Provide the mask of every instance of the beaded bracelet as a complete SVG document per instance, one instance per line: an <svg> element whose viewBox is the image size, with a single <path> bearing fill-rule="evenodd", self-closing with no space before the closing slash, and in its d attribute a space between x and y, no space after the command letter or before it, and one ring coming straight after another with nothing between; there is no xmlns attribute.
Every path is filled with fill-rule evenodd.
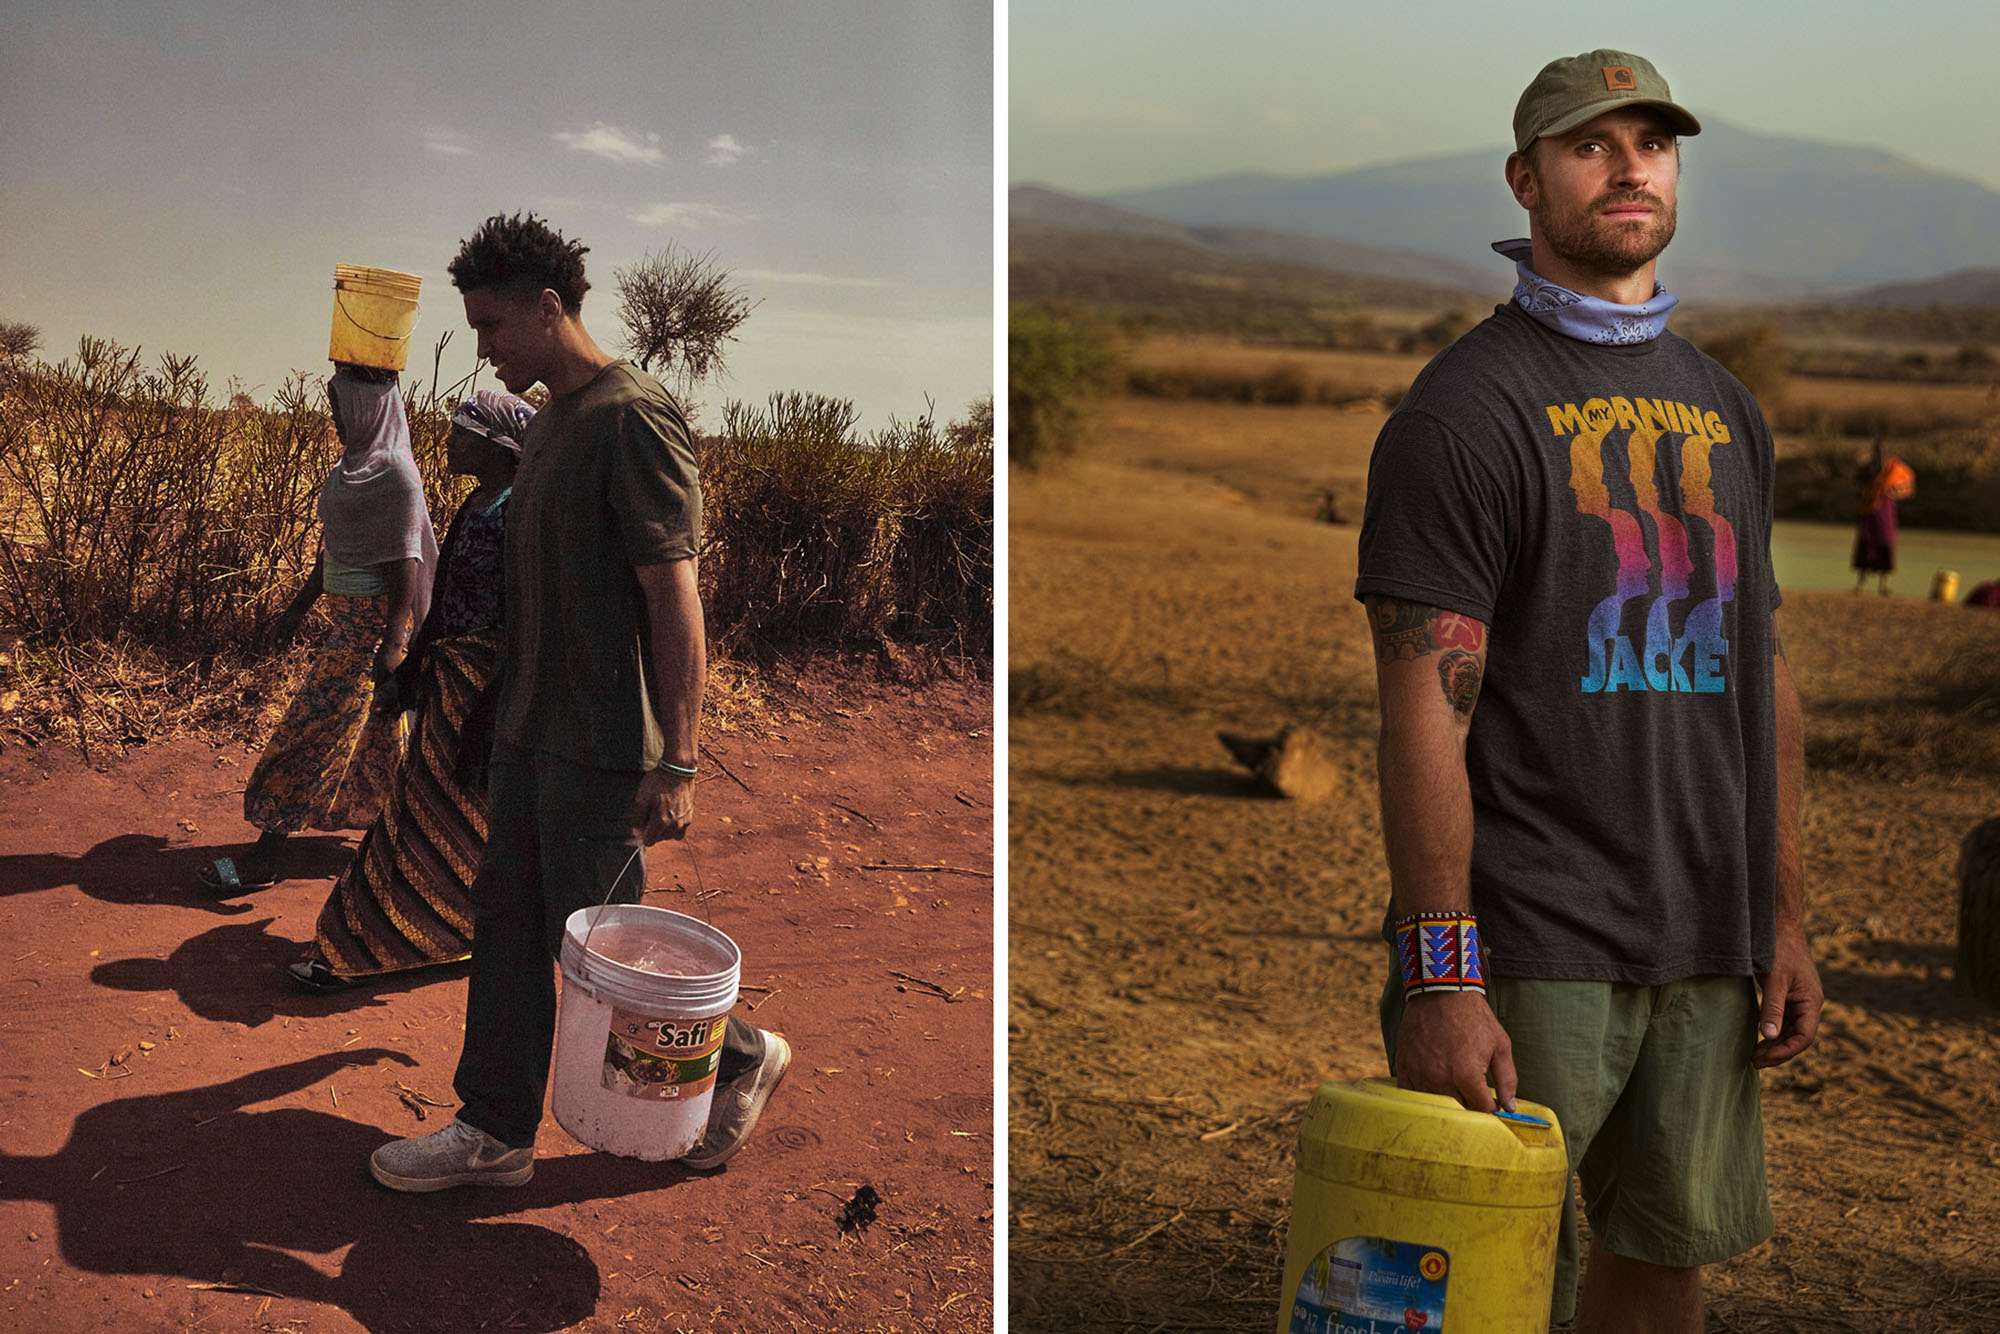
<svg viewBox="0 0 2000 1334"><path fill-rule="evenodd" d="M692 767L681 766L668 762L663 761L656 767L671 774L693 780L697 775L697 770Z"/></svg>
<svg viewBox="0 0 2000 1334"><path fill-rule="evenodd" d="M1395 923L1397 952L1405 996L1438 991L1485 991L1476 917L1469 913L1443 912L1423 912L1404 917Z"/></svg>

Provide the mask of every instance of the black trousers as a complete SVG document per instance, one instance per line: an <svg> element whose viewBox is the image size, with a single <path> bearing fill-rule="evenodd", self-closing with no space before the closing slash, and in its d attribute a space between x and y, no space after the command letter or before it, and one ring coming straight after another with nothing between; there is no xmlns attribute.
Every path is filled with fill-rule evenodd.
<svg viewBox="0 0 2000 1334"><path fill-rule="evenodd" d="M494 748L489 789L489 831L480 869L470 889L474 927L464 1043L453 1086L463 1103L457 1117L512 1147L532 1146L541 1120L554 1042L557 1010L556 967L565 922L572 912L604 901L616 878L611 903L638 903L645 884L643 857L633 858L632 806L642 774L582 767L564 759L499 743ZM755 1028L732 1016L724 1036L723 1075L762 1047Z"/></svg>

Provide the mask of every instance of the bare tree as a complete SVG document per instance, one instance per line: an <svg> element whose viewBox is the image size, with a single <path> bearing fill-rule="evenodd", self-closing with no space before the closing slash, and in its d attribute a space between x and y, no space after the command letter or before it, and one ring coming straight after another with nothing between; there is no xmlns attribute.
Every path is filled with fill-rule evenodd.
<svg viewBox="0 0 2000 1334"><path fill-rule="evenodd" d="M713 251L698 254L670 243L663 252L650 252L636 264L616 271L621 317L627 331L628 345L643 370L658 370L685 391L724 369L724 343L735 340L735 331L758 303L732 284L729 274L719 267Z"/></svg>
<svg viewBox="0 0 2000 1334"><path fill-rule="evenodd" d="M23 322L0 321L0 361L5 361L28 358L40 348L42 335L39 327Z"/></svg>

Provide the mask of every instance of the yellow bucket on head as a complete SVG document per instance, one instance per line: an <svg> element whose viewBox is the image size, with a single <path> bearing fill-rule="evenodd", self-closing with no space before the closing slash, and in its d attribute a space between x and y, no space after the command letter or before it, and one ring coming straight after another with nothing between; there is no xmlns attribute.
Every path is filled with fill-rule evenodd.
<svg viewBox="0 0 2000 1334"><path fill-rule="evenodd" d="M1946 602L1955 601L1959 579L1958 572L1946 569L1940 569L1935 572L1930 591L1930 600Z"/></svg>
<svg viewBox="0 0 2000 1334"><path fill-rule="evenodd" d="M330 360L395 371L404 370L419 306L421 277L396 271L349 265L336 265L334 283L334 304L329 354Z"/></svg>
<svg viewBox="0 0 2000 1334"><path fill-rule="evenodd" d="M1468 1111L1453 1098L1401 1089L1388 1079L1324 1083L1314 1094L1301 1129L1294 1201L1276 1330L1286 1334L1545 1334L1551 1310L1557 1240L1563 1211L1571 1199L1569 1166L1560 1127L1550 1109L1521 1099L1516 1109L1530 1121Z"/></svg>

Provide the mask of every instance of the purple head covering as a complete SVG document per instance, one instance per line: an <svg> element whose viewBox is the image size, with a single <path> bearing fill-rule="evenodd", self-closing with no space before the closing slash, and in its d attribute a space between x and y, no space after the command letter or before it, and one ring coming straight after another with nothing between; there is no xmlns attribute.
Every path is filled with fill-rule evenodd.
<svg viewBox="0 0 2000 1334"><path fill-rule="evenodd" d="M414 558L420 560L416 617L420 624L428 604L430 583L436 569L438 549L412 447L410 431L400 387L394 380L376 384L338 366L327 384L335 423L344 451L321 488L318 507L326 553L345 566L362 567Z"/></svg>
<svg viewBox="0 0 2000 1334"><path fill-rule="evenodd" d="M478 390L461 400L453 413L452 424L466 429L508 449L519 459L527 426L535 411L532 405L517 396L492 390Z"/></svg>

